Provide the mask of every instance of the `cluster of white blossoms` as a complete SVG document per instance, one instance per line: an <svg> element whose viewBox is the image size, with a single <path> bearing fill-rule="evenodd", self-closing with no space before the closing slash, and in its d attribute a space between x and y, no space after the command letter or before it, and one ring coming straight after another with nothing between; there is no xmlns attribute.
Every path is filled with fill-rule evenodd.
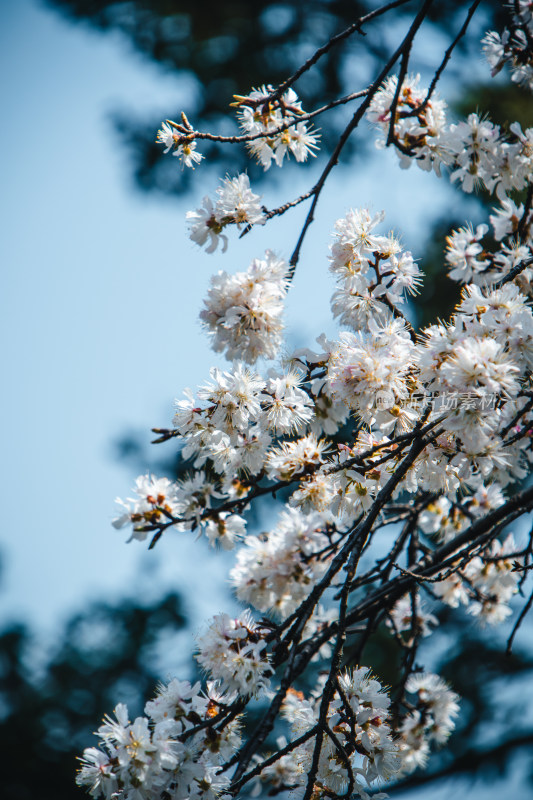
<svg viewBox="0 0 533 800"><path fill-rule="evenodd" d="M339 674L338 687L326 711L325 722L333 736L325 735L320 753L314 790L329 796L343 796L351 785L353 796L368 800L372 783L389 780L400 772L403 761L401 746L392 733L389 715L390 699L378 680L372 677L367 667ZM285 699L282 710L284 716L291 725L293 740L319 725L322 688L320 684L314 697L307 701L301 692L290 690ZM311 738L291 752L292 767L290 771L292 780L304 786L313 761L315 738ZM386 797L380 793L372 798ZM286 761L285 769L290 769Z"/></svg>
<svg viewBox="0 0 533 800"><path fill-rule="evenodd" d="M348 407L356 411L366 420L370 421L378 408L389 412L398 407L410 394L416 351L405 322L389 316L381 323L370 319L367 331L340 332L339 340L332 345L328 366L327 379L330 392L334 399L344 402Z"/></svg>
<svg viewBox="0 0 533 800"><path fill-rule="evenodd" d="M488 269L491 263L481 243L488 230L488 225L480 224L473 230L472 226L468 225L453 232L447 239L446 261L451 267L448 273L449 277L457 281L464 283L474 282L487 284L494 280L494 276Z"/></svg>
<svg viewBox="0 0 533 800"><path fill-rule="evenodd" d="M157 525L172 524L175 530L184 531L205 524L207 535L211 543L219 542L224 549L232 549L236 538L242 538L245 530L245 520L237 514L213 512L212 518L209 513L214 501L222 496L216 489L215 483L203 472L197 472L192 475L173 482L165 478L158 478L148 474L137 478L135 487L136 497L115 500L123 512L113 520L113 526L119 529L128 525L132 526L131 539L145 540L149 532L155 529Z"/></svg>
<svg viewBox="0 0 533 800"><path fill-rule="evenodd" d="M136 478L135 489L136 497L124 500L117 498L116 502L123 509L123 513L112 521L113 527L120 528L132 523L132 538L145 539L147 534L142 530L147 526L172 518L180 513L182 509L177 485L166 478L159 478L149 475L144 475Z"/></svg>
<svg viewBox="0 0 533 800"><path fill-rule="evenodd" d="M399 147L398 151L401 167L408 168L411 162L410 152L415 152L418 166L427 171L432 169L439 175L441 165L449 163L450 157L447 147L442 145L441 138L446 129L446 103L435 94L426 101L427 89L420 87L420 75L406 77L401 87L396 106L392 130ZM377 147L385 147L391 126L391 114L398 83L397 76L390 76L373 98L366 117L382 130L384 137L377 142Z"/></svg>
<svg viewBox="0 0 533 800"><path fill-rule="evenodd" d="M227 249L227 237L221 232L229 225L235 224L240 231L242 225L250 226L264 223L265 219L263 208L260 202L261 197L252 191L247 174L240 174L233 178L227 176L216 190L217 199L214 203L208 195L204 197L202 207L194 211L186 212L186 218L190 227L190 237L196 244L203 246L207 243L206 252L213 253L222 240L223 252Z"/></svg>
<svg viewBox="0 0 533 800"><path fill-rule="evenodd" d="M515 564L522 560L516 557L517 548L513 534L509 534L503 543L495 539L481 556L474 557L463 568L459 565L456 571L432 585L435 595L448 605L454 608L464 605L469 613L480 618L481 622L492 625L502 623L512 612L509 602L518 589L519 575L515 570Z"/></svg>
<svg viewBox="0 0 533 800"><path fill-rule="evenodd" d="M335 343L320 339L324 352L300 351L288 359L289 371L265 377L236 361L228 371L211 370L212 381L176 404L175 432L183 442L183 456L193 460L196 476L172 485L168 480L157 488L148 477L139 479L139 501L129 501L116 526L133 523L133 537L140 538L170 522L179 530L203 526L210 541L229 549L245 537L246 518L241 515L255 480L265 478L293 486L289 504L299 516L287 517L298 526L332 525L338 532L368 510L403 456L389 443L395 435L411 431L425 408L428 422L439 419L443 432L422 452L393 494L422 490L443 492L421 515L419 524L424 534L438 533L440 540L449 541L467 525L469 517L504 503L501 486L525 474L529 460L526 437L510 443L502 441L508 426L527 401L521 394L533 363L533 315L527 299L512 281L498 290L468 284L455 314L447 324L429 326L417 342L405 321L394 316L399 294L392 288L393 304L360 320L355 332L343 331ZM263 611L271 609L282 615L295 608L328 560L315 561L298 536L294 541L283 522L282 530L261 538L249 537L232 577L239 596ZM377 264L385 246L373 229L378 220L361 208L336 223L333 256L336 272L349 271L372 253ZM333 444L329 440L350 413L366 424L350 445ZM401 259L384 257L389 287L404 286ZM267 272L267 262L254 262L247 276L249 291L260 291ZM245 324L232 329L239 356L253 360ZM280 260L271 260L271 275L284 275ZM219 505L240 500L239 514ZM520 431L531 422L530 411L513 430ZM220 289L219 303L235 302ZM218 276L221 285L234 279ZM257 557L264 574L259 579ZM408 629L397 623L399 633Z"/></svg>
<svg viewBox="0 0 533 800"><path fill-rule="evenodd" d="M77 780L94 796L112 800L211 800L244 792L275 794L292 790L297 798L369 797L376 787L425 766L432 747L446 743L459 713L458 697L439 675L419 672L420 651L439 624L445 633L444 606L464 610L482 624L501 624L512 612L511 602L527 577L532 546L521 548L504 526L533 505L528 488L515 500L516 485L528 475L533 457L533 281L532 232L533 132L513 124L504 130L474 113L458 124L448 123L445 103L408 75L398 93L397 79L388 77L369 104L368 118L382 130L382 144L395 144L403 167L415 161L426 170L446 168L466 193L482 182L501 202L485 223L461 227L450 234L445 258L459 295L453 315L418 332L410 323L406 300L418 292L423 272L395 234L378 231L385 214L354 207L335 222L329 254L330 271L336 282L330 308L342 327L330 340L320 335L317 350L301 349L291 354L283 343L284 303L295 266L269 250L242 272L214 275L200 317L214 348L231 362L226 369L212 368L209 381L176 402L173 424L158 441L177 440L187 469L177 480L145 475L138 478L133 496L120 503L115 528L131 527L131 539L158 541L166 531L198 531L214 546L237 552L229 577L238 600L264 615L257 623L247 609L235 617L219 612L197 636L196 660L208 678L207 689L173 680L145 707L145 715L131 723L124 705L99 728L100 747L85 750ZM291 155L303 162L317 145L295 93L265 86L235 100L249 150L267 168ZM223 179L214 199L204 198L202 209L188 214L191 239L211 253L227 244L226 227L247 228L270 218L243 174ZM531 86L531 4L517 0L511 33L487 35L484 48L495 71L509 61L515 81ZM392 698L365 666L344 673L340 663L358 663L378 623L404 666L393 681ZM183 124L165 122L157 139L190 167L199 161L193 131L183 114ZM284 506L275 525L248 533L258 497ZM263 718L238 753L240 717L249 703L256 703ZM319 663L316 688L305 696L297 689L312 660ZM262 750L271 731L278 744L278 754ZM288 740L282 737L278 715L279 709L291 728ZM356 657L347 637L358 636ZM273 366L262 367L259 359L277 359Z"/></svg>
<svg viewBox="0 0 533 800"><path fill-rule="evenodd" d="M254 89L247 95L234 95L232 106L237 107L238 120L246 138L246 145L251 154L267 171L273 163L281 167L286 157L293 156L297 162L305 162L310 155L315 156L318 149L319 134L306 119L299 119L305 116L296 92L291 88L280 94L270 84L259 89ZM197 149L196 139L198 135L182 112L182 124L169 120L163 121L155 142L163 145L165 154L170 152L180 160L182 165L193 169L204 157ZM204 208L188 217L192 224L191 238L203 245L209 236L212 247L214 240L210 234L218 235L216 220L217 215L208 198L204 198ZM208 234L204 230L206 223L212 219ZM254 222L249 220L232 219L231 222ZM226 194L231 195L229 187ZM234 186L234 192L240 187Z"/></svg>
<svg viewBox="0 0 533 800"><path fill-rule="evenodd" d="M268 249L263 259L254 259L246 271L231 275L220 270L212 279L200 318L212 339L212 347L217 352L223 352L228 359L241 359L251 364L260 357L274 358L282 342L284 301L288 286L288 264Z"/></svg>
<svg viewBox="0 0 533 800"><path fill-rule="evenodd" d="M386 436L378 440L370 434L360 431L352 448L345 445L339 446L336 455L328 460L323 468L316 469L301 480L300 484L289 500L290 504L300 508L307 513L316 511L340 529L352 525L358 516L369 509L378 493L383 487L389 476L388 469L373 468L373 462L377 462L382 454L378 451L374 456L367 455L367 464L362 468L357 463L363 453L368 453L374 447L386 446L389 440Z"/></svg>
<svg viewBox="0 0 533 800"><path fill-rule="evenodd" d="M331 246L330 269L335 276L339 287L333 295L331 305L334 316L339 318L340 323L356 330L367 327L370 320L382 321L388 317L390 305L404 304L406 293L413 295L417 293L422 274L410 252L403 252L399 241L392 232L388 236L378 235L372 231L384 218L384 212L371 216L367 209L351 209L346 216L335 223L334 241Z"/></svg>
<svg viewBox="0 0 533 800"><path fill-rule="evenodd" d="M523 204L517 205L509 198L488 217L494 233L489 235L489 226L485 223L478 225L475 229L469 224L451 233L447 240L446 260L451 269L448 273L449 277L458 282L466 284L472 283L481 286L490 286L509 274L515 267L531 262L531 267L526 265L520 272L516 282L527 296L532 294L531 282L533 278L533 251L531 247L531 226L533 219L531 212L526 213Z"/></svg>
<svg viewBox="0 0 533 800"><path fill-rule="evenodd" d="M461 496L458 500L453 502L445 496L441 496L435 500L428 503L419 517L419 525L424 534L435 535L439 541L445 543L451 541L463 530L467 527L469 519L473 519L499 507L506 501L499 483L495 482L486 486L482 482L473 494Z"/></svg>
<svg viewBox="0 0 533 800"><path fill-rule="evenodd" d="M313 413L312 399L302 386L301 378L294 370L278 375L274 373L265 378L236 361L230 370L224 372L216 368L211 369L212 382L199 389L197 398L188 392L185 400L177 401L174 425L177 433L184 441L183 455L188 458L195 457L194 466L201 467L209 460L211 468L221 476L222 491L231 496L232 491L229 487L237 474L242 477L256 475L266 468L266 461L274 455L269 449L275 436L293 434L301 430L311 420Z"/></svg>
<svg viewBox="0 0 533 800"><path fill-rule="evenodd" d="M330 542L324 531L324 516L316 513L305 515L296 509L286 509L273 531L259 536L248 535L244 545L237 553L237 564L229 574L238 599L254 606L260 612L270 612L283 619L293 612L306 597L327 568L328 562L319 558Z"/></svg>
<svg viewBox="0 0 533 800"><path fill-rule="evenodd" d="M533 32L533 12L530 0L517 0L509 5L512 15L510 30L506 29L500 34L494 31L488 32L482 40L483 50L490 66L493 78L506 64L511 68L511 80L533 91L533 58L530 43Z"/></svg>
<svg viewBox="0 0 533 800"><path fill-rule="evenodd" d="M198 640L198 651L196 658L204 670L221 683L222 689L231 692L235 692L242 696L261 694L270 686L269 676L272 672L267 654L265 653L266 643L264 637L266 632L255 624L250 613L245 613L241 618L233 619L224 613L215 616L207 630Z"/></svg>
<svg viewBox="0 0 533 800"><path fill-rule="evenodd" d="M416 696L414 707L403 719L400 727L401 735L399 742L402 758L401 773L409 773L420 767L425 767L432 743L440 746L445 743L455 726L454 718L459 714L458 696L449 687L444 680L437 675L429 673L414 673L408 678L405 689L408 693Z"/></svg>
<svg viewBox="0 0 533 800"><path fill-rule="evenodd" d="M273 763L265 765L255 780L255 785L250 793L252 797L260 796L266 787L269 795L276 795L283 791L292 790L292 795L297 787L301 787L303 767L294 757L292 753L276 757ZM283 751L288 744L285 736L279 736L276 740L276 753L266 752L267 759ZM257 755L253 758L257 764L261 764L263 759Z"/></svg>
<svg viewBox="0 0 533 800"><path fill-rule="evenodd" d="M470 284L463 291L462 300L448 325L433 325L424 331L425 343L418 349L419 381L439 398L436 409L445 412L443 426L462 443L455 460L458 467L462 458L476 465L485 479L490 475L497 480L502 467L508 468L508 483L513 472L517 477L524 460L522 454L524 442L503 447L501 435L525 401L519 396L529 379L533 340L533 315L526 298L514 284L509 283L498 289L486 289ZM456 399L455 407L449 408L451 397Z"/></svg>
<svg viewBox="0 0 533 800"><path fill-rule="evenodd" d="M420 76L407 76L401 88L395 110L392 128L396 150L402 166L408 168L413 161L424 170L433 170L440 176L442 165L450 168L451 180L460 182L463 191L469 193L481 186L496 194L501 202L505 202L510 192L522 190L528 183L533 172L533 128L522 132L519 123L513 123L506 131L474 112L465 120L448 125L444 103L435 93L428 99L428 90L419 86ZM390 77L374 97L367 113L368 119L382 130L383 136L377 143L381 148L388 141L397 86L397 77Z"/></svg>
<svg viewBox="0 0 533 800"><path fill-rule="evenodd" d="M200 691L200 685L174 679L169 684L160 686L156 697L145 705L145 715L130 722L127 706L120 704L115 708L115 718L107 717L97 732L100 747L86 748L81 761L76 783L85 787L92 796L118 800L163 800L170 797L180 800L215 800L226 789L230 782L226 773L220 772L219 768L236 750L240 744L239 719L235 719L218 732L206 726L206 722L220 714L227 700L215 684L208 684L205 692Z"/></svg>
<svg viewBox="0 0 533 800"><path fill-rule="evenodd" d="M324 462L328 444L323 440L317 440L316 436L312 433L295 441L286 441L269 451L265 467L267 476L273 480L290 481L297 475L310 471Z"/></svg>
<svg viewBox="0 0 533 800"><path fill-rule="evenodd" d="M292 155L299 162L303 162L318 149L318 137L306 121L298 121L298 117L304 114L296 92L290 88L279 97L274 97L275 89L269 85L251 91L247 96L236 95L233 105L238 107L238 119L244 133L257 137L247 142L247 146L252 156L268 171L273 162L280 168L286 156Z"/></svg>
<svg viewBox="0 0 533 800"><path fill-rule="evenodd" d="M432 626L438 626L438 619L426 610L418 598L416 594L411 595L406 595L398 600L390 613L387 625L397 633L400 634L405 633L409 636L415 636L420 635L423 637L429 636L432 632Z"/></svg>

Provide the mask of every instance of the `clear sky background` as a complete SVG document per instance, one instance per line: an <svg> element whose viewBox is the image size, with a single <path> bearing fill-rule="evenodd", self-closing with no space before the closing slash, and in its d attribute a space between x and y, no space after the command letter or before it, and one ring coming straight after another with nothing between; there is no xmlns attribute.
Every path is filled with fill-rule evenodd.
<svg viewBox="0 0 533 800"><path fill-rule="evenodd" d="M207 378L210 365L224 363L212 354L197 319L210 274L220 268L236 272L268 246L289 257L305 210L301 208L238 242L233 239L226 255L207 256L188 240L183 214L215 188L200 167L196 172L193 194L179 201L138 193L132 182L127 152L113 129L109 114L122 107L139 116L154 115L154 136L163 113L173 116L187 101L187 83L133 52L122 37L67 24L54 12L32 0L17 0L0 5L0 57L2 61L2 216L1 258L3 273L0 322L3 342L3 389L1 393L3 521L0 549L3 567L0 591L0 624L16 618L26 619L41 633L53 633L59 623L92 599L111 599L125 594L146 597L171 587L182 591L193 626L230 604L223 558L195 542L193 535L168 536L153 553L110 526L116 496L127 496L135 476L114 456L114 441L133 429L150 440L150 427L170 425L173 398ZM447 183L417 170L402 173L392 153L380 153L378 158L332 176L305 245L288 302L287 317L290 344L311 346L318 332L335 333L328 306L333 284L327 272L327 245L332 223L354 205L386 210L388 225L402 231L405 246L420 256L427 227L453 200ZM276 192L266 192L265 204L274 206L311 186L320 166L314 163L290 171ZM432 800L448 797L450 791L432 792Z"/></svg>

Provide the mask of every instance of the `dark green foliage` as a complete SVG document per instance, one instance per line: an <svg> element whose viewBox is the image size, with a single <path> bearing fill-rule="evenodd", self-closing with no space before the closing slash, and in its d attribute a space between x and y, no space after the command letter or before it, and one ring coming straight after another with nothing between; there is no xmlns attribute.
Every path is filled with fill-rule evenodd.
<svg viewBox="0 0 533 800"><path fill-rule="evenodd" d="M123 600L114 604L102 602L92 604L67 622L51 655L43 653L27 626L16 623L0 633L0 748L4 765L0 795L3 800L56 800L85 795L75 785L76 757L88 746L97 744L92 734L105 713L110 713L118 702L127 702L133 717L142 712L144 701L152 696L156 685L161 678L154 650L162 640L184 627L180 598L173 593L156 602L144 605L130 600Z"/></svg>
<svg viewBox="0 0 533 800"><path fill-rule="evenodd" d="M436 222L431 232L430 237L426 242L421 267L424 272L424 284L415 304L417 316L416 323L418 328L422 328L439 318L446 321L449 317L458 301L458 288L457 283L448 277L443 258L446 244L446 238L452 230L464 225L464 219L449 217Z"/></svg>

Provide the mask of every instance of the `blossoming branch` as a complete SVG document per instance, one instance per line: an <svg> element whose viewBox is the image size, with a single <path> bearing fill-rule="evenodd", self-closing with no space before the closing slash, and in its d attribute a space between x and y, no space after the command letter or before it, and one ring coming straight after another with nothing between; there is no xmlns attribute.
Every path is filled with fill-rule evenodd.
<svg viewBox="0 0 533 800"><path fill-rule="evenodd" d="M473 2L428 87L409 71L412 45L432 3L425 0L391 58L368 86L312 112L304 112L293 84L340 40L357 34L400 2L391 3L359 20L325 44L280 87L264 86L232 99L243 134L231 137L196 131L186 117L163 123L157 140L186 167L203 166L198 144L208 138L229 146L242 146L266 169L292 159L301 164L318 154L320 138L310 119L336 106L361 100L339 140L329 149L320 177L308 192L269 211L244 174L225 177L187 218L191 240L211 254L227 249L232 226L243 234L309 200L309 210L291 256L268 249L239 270L214 274L199 317L214 350L228 359L228 369L213 368L206 383L176 401L172 428L156 429L159 442L178 442L190 470L178 479L141 475L113 524L153 547L164 537L198 532L213 546L236 551L229 581L244 607L237 619L221 611L197 635L195 653L206 683L173 680L158 687L143 716L131 721L123 703L98 728L99 746L85 749L77 779L93 796L129 800L213 800L248 793L273 795L290 790L301 800L362 797L426 766L433 749L444 745L461 717L461 699L444 679L422 665L423 641L434 634L442 607L461 608L481 625L502 625L515 613L510 601L525 586L531 566L533 543L518 520L533 509L533 488L525 482L532 459L533 402L532 223L533 129L497 126L477 113L454 121L435 89L459 39L464 36L480 1ZM407 318L424 279L423 268L384 225L385 212L371 213L366 206L340 210L330 238L329 270L335 283L330 309L342 328L333 340L318 335L317 346L287 353L284 338L285 301L321 191L347 141L363 120L377 132L377 148L394 147L402 167L416 166L448 177L468 194L482 187L494 196L494 212L476 228L467 222L449 236L443 259L458 286L455 313L417 332ZM508 31L486 33L482 45L493 74L509 67L513 82L533 88L533 18L530 2L512 3ZM395 681L389 688L364 665L369 643L379 630L403 654ZM246 530L255 499L282 491L286 499L263 534ZM241 724L250 706L260 719L245 736ZM508 648L533 601L531 596L512 625ZM303 675L314 675L315 687L302 690Z"/></svg>

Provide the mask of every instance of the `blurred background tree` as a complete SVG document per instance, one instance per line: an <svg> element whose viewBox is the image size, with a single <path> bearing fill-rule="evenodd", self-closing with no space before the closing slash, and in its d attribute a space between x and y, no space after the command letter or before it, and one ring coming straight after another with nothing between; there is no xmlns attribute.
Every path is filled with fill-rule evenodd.
<svg viewBox="0 0 533 800"><path fill-rule="evenodd" d="M65 625L52 652L37 652L34 636L28 626L14 624L0 632L0 751L11 766L8 782L3 780L2 797L11 800L83 797L73 782L76 755L90 743L95 723L119 701L126 701L137 714L161 677L155 652L186 625L179 595L170 594L146 605L129 599L116 603L99 602L72 616ZM228 99L235 93L245 93L253 86L281 82L324 41L379 4L357 0L286 0L282 2L235 0L186 4L178 0L48 0L48 4L70 20L85 23L103 31L120 31L142 55L179 74L185 99L179 99L196 126L229 134L237 129L227 115ZM487 780L506 774L533 741L532 708L525 709L524 690L533 673L531 637L525 628L512 656L505 656L505 643L467 621L462 613L444 610L436 640L436 667L462 697L466 713L445 754L435 756L430 771L407 779L405 789L422 784L436 788L445 777L462 776ZM306 110L364 86L392 48L392 34L412 12L412 3L391 12L386 25L372 27L372 35L350 39L332 50L296 86ZM479 22L462 42L448 73L461 88L454 100L455 109L461 116L481 108L497 123L518 119L524 128L533 124L533 109L528 96L510 82L469 83L468 60L479 57L479 38L484 29L504 26L505 6L497 0L488 0L481 5ZM161 119L139 119L130 109L117 109L114 118L117 131L131 156L132 171L139 190L179 195L188 189L190 171L181 172L154 142L154 132ZM428 236L423 268L427 275L423 298L428 318L448 315L457 290L442 269L443 240L453 227L464 223L459 191L457 203ZM254 182L280 180L274 170L266 174L248 161L243 148L201 147L215 175L247 169ZM434 3L428 35L448 43L458 30L466 10L461 0ZM389 637L382 636L364 656L384 682L391 682L401 655ZM120 442L120 457L142 471L163 469L132 434ZM330 149L350 112L343 107L319 120L325 148ZM371 137L344 151L344 169L354 170L373 142ZM428 70L433 70L442 56L429 48L423 55ZM483 192L476 196L479 217L492 203ZM164 466L165 475L183 468L180 459ZM504 716L500 702L503 691L510 701ZM170 112L161 108L162 119Z"/></svg>
<svg viewBox="0 0 533 800"><path fill-rule="evenodd" d="M2 778L2 797L8 800L32 800L37 797L47 800L83 796L74 784L76 757L90 741L96 724L120 699L129 704L133 715L142 714L143 698L151 696L161 676L157 650L162 641L167 648L170 641L185 625L179 595L172 593L147 605L127 598L115 603L96 602L71 617L64 625L51 652L44 652L33 632L25 624L12 624L0 632L0 746L4 764L9 766Z"/></svg>

